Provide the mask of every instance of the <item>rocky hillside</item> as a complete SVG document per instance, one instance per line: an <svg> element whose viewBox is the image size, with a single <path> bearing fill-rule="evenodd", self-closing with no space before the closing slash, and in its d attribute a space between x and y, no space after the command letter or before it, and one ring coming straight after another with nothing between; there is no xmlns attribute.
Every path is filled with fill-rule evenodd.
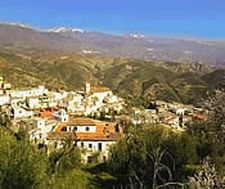
<svg viewBox="0 0 225 189"><path fill-rule="evenodd" d="M159 99L169 101L175 101L187 103L194 103L199 102L204 95L209 91L213 89L219 84L214 82L216 81L224 76L225 71L221 69L217 70L209 66L200 64L193 64L167 63L160 61L146 61L134 59L108 57L99 55L82 55L54 53L34 53L28 56L28 55L12 53L0 52L0 75L2 75L17 87L38 85L43 84L50 88L60 89L58 88L71 89L81 89L83 85L86 81L90 81L93 85L106 86L110 87L117 93L126 98L130 98L144 103L155 99Z"/></svg>

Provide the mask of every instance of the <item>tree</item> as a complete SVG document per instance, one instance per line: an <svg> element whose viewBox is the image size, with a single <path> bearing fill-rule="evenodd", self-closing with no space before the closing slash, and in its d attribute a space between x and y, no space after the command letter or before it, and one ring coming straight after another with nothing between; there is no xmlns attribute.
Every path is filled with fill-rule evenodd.
<svg viewBox="0 0 225 189"><path fill-rule="evenodd" d="M191 189L203 189L201 188L208 189L219 189L224 187L225 185L225 181L218 173L215 168L215 165L211 164L209 160L207 158L204 163L201 169L198 170L196 174L193 175L195 176L189 177L189 185Z"/></svg>
<svg viewBox="0 0 225 189"><path fill-rule="evenodd" d="M0 127L0 154L1 152L0 161L0 188L34 188L39 186L45 180L47 167L47 163L45 154L41 151L38 150L35 146L31 145L28 141L24 140L17 140L17 138L6 130Z"/></svg>
<svg viewBox="0 0 225 189"><path fill-rule="evenodd" d="M206 101L205 105L205 109L207 109L209 113L208 114L208 120L204 121L195 121L191 127L188 127L188 132L197 142L197 153L201 161L200 163L202 163L205 158L210 157L215 165L215 166L217 170L221 175L225 175L225 171L224 167L225 161L225 92L221 91L218 91Z"/></svg>
<svg viewBox="0 0 225 189"><path fill-rule="evenodd" d="M67 171L80 166L81 161L81 157L80 150L76 147L76 143L74 144L72 139L68 138L64 143L64 144L63 148L57 150L51 153L49 157L50 169L50 173L53 177L54 176L58 174L63 174Z"/></svg>
<svg viewBox="0 0 225 189"><path fill-rule="evenodd" d="M164 185L172 181L180 181L181 177L176 176L177 167L178 167L178 172L183 172L179 170L180 169L184 169L185 164L193 163L195 159L195 145L190 147L194 147L194 150L188 150L189 146L185 143L191 140L182 134L174 134L159 125L149 125L147 126L142 126L127 133L125 138L121 140L118 144L112 147L110 155L109 165L111 168L114 175L118 176L119 182L124 183L128 182L132 184L146 185L151 188L155 188L159 185ZM191 141L189 145L192 145Z"/></svg>

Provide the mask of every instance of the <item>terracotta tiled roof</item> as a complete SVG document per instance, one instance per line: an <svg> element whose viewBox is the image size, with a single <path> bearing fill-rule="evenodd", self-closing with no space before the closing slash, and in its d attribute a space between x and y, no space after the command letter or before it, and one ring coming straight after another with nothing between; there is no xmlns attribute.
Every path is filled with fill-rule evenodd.
<svg viewBox="0 0 225 189"><path fill-rule="evenodd" d="M193 118L194 117L198 119L207 120L208 118L208 116L203 114L193 114Z"/></svg>
<svg viewBox="0 0 225 189"><path fill-rule="evenodd" d="M168 117L164 119L165 122L169 122L180 118L181 117L180 116L172 116L173 117ZM192 119L192 116L186 115L182 116L181 115L182 118L185 119Z"/></svg>
<svg viewBox="0 0 225 189"><path fill-rule="evenodd" d="M104 92L108 92L112 90L106 87L91 87L90 92L91 93L95 93Z"/></svg>
<svg viewBox="0 0 225 189"><path fill-rule="evenodd" d="M88 123L94 123L95 127L96 125L96 132L74 132L76 136L76 139L82 141L115 141L120 139L122 134L121 132L116 132L115 128L115 124L111 122L104 122L87 118L74 118L75 122L70 122L73 123L79 123L77 126L81 126L83 126L79 124L82 123L83 123L88 126L92 126L93 124L85 124ZM66 134L64 133L71 133L73 132L68 132L62 131L62 128L66 127L70 125L70 123L61 123L55 128L54 132L58 134L55 134L59 139L64 137ZM48 139L52 139L52 134L48 137L51 137ZM76 124L71 124L74 126L75 126L77 125ZM63 135L60 137L61 133Z"/></svg>
<svg viewBox="0 0 225 189"><path fill-rule="evenodd" d="M114 123L106 122L96 121L96 132L76 132L77 138L79 140L112 140L117 140L121 137L121 133L119 133L115 132L115 127Z"/></svg>
<svg viewBox="0 0 225 189"><path fill-rule="evenodd" d="M167 122L173 121L177 119L177 117L167 117L169 118L165 118L164 121Z"/></svg>
<svg viewBox="0 0 225 189"><path fill-rule="evenodd" d="M53 112L50 112L46 111L44 112L40 112L40 117L51 118L53 117Z"/></svg>

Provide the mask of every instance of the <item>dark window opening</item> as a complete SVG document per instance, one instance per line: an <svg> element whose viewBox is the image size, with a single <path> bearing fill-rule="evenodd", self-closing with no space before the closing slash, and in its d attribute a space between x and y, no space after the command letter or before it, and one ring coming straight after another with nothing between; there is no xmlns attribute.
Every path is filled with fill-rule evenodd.
<svg viewBox="0 0 225 189"><path fill-rule="evenodd" d="M103 162L106 162L107 159L106 156L103 156Z"/></svg>
<svg viewBox="0 0 225 189"><path fill-rule="evenodd" d="M66 132L68 130L66 129L68 128L64 127L60 130Z"/></svg>
<svg viewBox="0 0 225 189"><path fill-rule="evenodd" d="M101 151L102 151L102 143L98 143L98 150Z"/></svg>
<svg viewBox="0 0 225 189"><path fill-rule="evenodd" d="M89 127L86 127L86 131L89 131Z"/></svg>
<svg viewBox="0 0 225 189"><path fill-rule="evenodd" d="M119 126L118 123L115 127L115 132L119 133Z"/></svg>
<svg viewBox="0 0 225 189"><path fill-rule="evenodd" d="M92 148L92 144L90 142L89 147L90 148Z"/></svg>
<svg viewBox="0 0 225 189"><path fill-rule="evenodd" d="M57 148L58 145L56 141L54 144L54 148Z"/></svg>

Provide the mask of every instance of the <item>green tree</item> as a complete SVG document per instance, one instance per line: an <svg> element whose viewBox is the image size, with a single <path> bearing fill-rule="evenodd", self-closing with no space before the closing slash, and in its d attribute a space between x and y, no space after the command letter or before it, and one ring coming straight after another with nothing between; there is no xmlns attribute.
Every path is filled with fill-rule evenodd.
<svg viewBox="0 0 225 189"><path fill-rule="evenodd" d="M81 162L81 154L79 148L76 147L76 144L73 143L72 139L66 139L68 140L64 141L64 145L63 148L56 150L51 153L49 157L50 169L50 174L52 175L63 174L67 171L71 170L80 166Z"/></svg>
<svg viewBox="0 0 225 189"><path fill-rule="evenodd" d="M0 188L21 188L19 189L27 188L35 188L39 186L45 180L46 174L47 165L46 156L44 152L38 150L35 146L31 145L28 141L24 140L16 140L18 139L4 128L0 128L0 154L1 152L0 159Z"/></svg>
<svg viewBox="0 0 225 189"><path fill-rule="evenodd" d="M182 177L178 173L185 173L185 166L189 164L193 164L196 162L196 158L195 143L185 134L177 134L173 133L159 125L149 125L145 126L142 126L138 128L134 128L133 132L129 131L124 138L116 145L112 147L111 152L109 163L114 175L118 176L119 182L124 183L128 182L134 184L147 185L151 188L156 188L157 185L163 185L169 182L174 181L182 181Z"/></svg>

